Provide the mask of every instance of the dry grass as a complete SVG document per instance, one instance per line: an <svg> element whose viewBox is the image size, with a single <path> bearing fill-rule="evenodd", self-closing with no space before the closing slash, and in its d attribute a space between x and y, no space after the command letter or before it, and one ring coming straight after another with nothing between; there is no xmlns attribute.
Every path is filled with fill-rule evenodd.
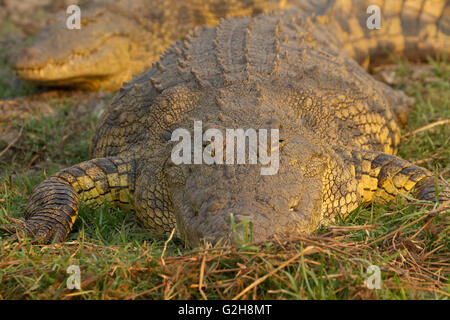
<svg viewBox="0 0 450 320"><path fill-rule="evenodd" d="M421 204L422 209L410 216L412 228L395 228L386 232L386 236L380 238L371 231L380 229L372 225L340 227L332 227L320 235L235 248L226 245L204 246L195 250L184 250L179 244L169 243L169 253L164 258L160 243L143 241L142 243L133 242L123 245L104 245L86 241L85 237L62 244L44 246L27 243L4 243L1 250L0 298L65 299L288 299L353 299L430 298L443 299L449 297L448 284L449 264L447 242L443 241L441 232L433 229L435 219L441 218L445 208L450 208L447 203L434 210ZM81 292L66 289L66 267L72 264L80 265L82 274ZM382 273L382 290L370 290L365 285L367 267L372 264L379 265ZM433 232L437 235L434 239L425 236ZM389 216L399 215L393 210Z"/></svg>

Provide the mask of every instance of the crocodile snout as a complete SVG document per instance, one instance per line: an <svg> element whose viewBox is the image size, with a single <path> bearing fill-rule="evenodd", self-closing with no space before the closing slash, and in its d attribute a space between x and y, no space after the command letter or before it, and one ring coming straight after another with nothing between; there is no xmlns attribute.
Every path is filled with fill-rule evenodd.
<svg viewBox="0 0 450 320"><path fill-rule="evenodd" d="M17 71L28 70L32 71L33 70L38 70L45 66L46 61L44 59L44 53L39 49L35 47L28 47L23 49L22 49L20 53L12 58L10 63L13 70Z"/></svg>

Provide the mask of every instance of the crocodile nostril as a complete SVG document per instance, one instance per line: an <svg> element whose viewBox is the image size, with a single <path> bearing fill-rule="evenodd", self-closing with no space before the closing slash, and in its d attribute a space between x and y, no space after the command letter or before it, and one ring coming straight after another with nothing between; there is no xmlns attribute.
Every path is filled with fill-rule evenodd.
<svg viewBox="0 0 450 320"><path fill-rule="evenodd" d="M39 57L42 55L42 51L36 48L32 47L30 47L23 49L22 54L22 55L28 59L33 59L31 58ZM22 59L17 59L20 60Z"/></svg>
<svg viewBox="0 0 450 320"><path fill-rule="evenodd" d="M36 49L38 48L31 47L26 48L24 49L24 53L29 54L35 54L40 53L40 50Z"/></svg>
<svg viewBox="0 0 450 320"><path fill-rule="evenodd" d="M225 206L226 202L226 201L219 199L215 199L217 200L211 200L203 203L200 208L199 212L202 216L209 215L215 215Z"/></svg>
<svg viewBox="0 0 450 320"><path fill-rule="evenodd" d="M289 211L291 212L295 212L293 211L297 212L298 210L299 204L299 200L297 199L293 200L291 200L289 204Z"/></svg>
<svg viewBox="0 0 450 320"><path fill-rule="evenodd" d="M23 48L19 54L12 57L10 61L11 67L15 69L38 69L42 66L39 61L42 59L43 53L42 51L33 47Z"/></svg>

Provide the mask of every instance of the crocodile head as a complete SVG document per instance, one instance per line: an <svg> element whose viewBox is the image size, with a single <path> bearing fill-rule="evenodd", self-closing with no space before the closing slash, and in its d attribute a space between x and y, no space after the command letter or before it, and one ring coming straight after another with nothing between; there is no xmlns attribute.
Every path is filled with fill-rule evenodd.
<svg viewBox="0 0 450 320"><path fill-rule="evenodd" d="M177 128L186 128L194 138L195 128L191 118L202 120L202 128L205 135L211 127L222 133L224 164L207 164L204 157L201 164L184 164L173 158L172 152L181 140L175 139L164 152L166 161L163 169L179 231L184 241L192 245L197 245L204 239L212 243L230 237L233 242L236 235L242 238L245 231L252 229L252 242L268 241L274 237L287 238L310 233L318 226L322 212L322 195L324 175L328 167L328 158L319 143L317 135L313 135L302 121L296 117L289 117L289 106L269 105L269 101L255 102L253 91L245 95L240 88L240 95L229 95L234 100L229 106L221 110L220 115L215 114L213 93L199 102L205 104L205 109L200 108L205 115L192 113L182 124L177 124ZM267 130L268 154L271 160L262 162L259 154L256 164L249 164L250 139L246 139L245 152L245 164L239 164L236 157L228 165L227 144L227 129L254 129L257 134L258 154L261 149L259 133L263 130ZM208 143L204 143L203 150L207 150ZM233 214L235 226L230 222ZM279 136L271 131L276 128ZM274 93L271 87L268 91ZM234 109L238 104L239 110Z"/></svg>
<svg viewBox="0 0 450 320"><path fill-rule="evenodd" d="M66 27L67 16L64 12L60 13L52 23L38 34L31 45L26 48L11 60L11 67L20 79L47 86L72 86L90 89L118 90L124 81L129 80L133 73L137 73L151 64L153 53L156 57L159 52L151 52L140 39L143 32L136 21L118 13L123 11L108 11L108 6L96 7L86 7L81 12L81 29L75 29L71 30Z"/></svg>

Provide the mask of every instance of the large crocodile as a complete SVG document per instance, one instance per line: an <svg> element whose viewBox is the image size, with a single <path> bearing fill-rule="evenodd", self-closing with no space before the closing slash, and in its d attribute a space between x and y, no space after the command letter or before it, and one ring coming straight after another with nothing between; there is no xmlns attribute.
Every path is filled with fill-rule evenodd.
<svg viewBox="0 0 450 320"><path fill-rule="evenodd" d="M215 242L230 235L230 213L237 222L252 221L254 241L263 241L275 237L289 237L313 232L319 224L331 222L338 215L345 216L361 203L392 199L398 194L410 193L418 199L446 201L450 198L450 189L432 173L395 156L400 140L399 121L403 121L408 100L403 94L373 79L359 64L376 63L387 56L386 48L420 58L441 52L449 52L449 35L448 4L444 1L381 1L383 15L381 30L367 30L366 3L359 1L329 1L329 6L314 6L317 2L304 0L302 9L290 9L277 13L223 20L216 26L197 29L188 34L184 42L176 42L161 57L159 62L124 85L99 120L92 142L92 159L64 170L42 182L33 193L25 210L25 220L9 218L11 223L1 227L17 236L23 234L43 242L64 240L75 222L80 202L101 203L106 200L118 206L131 207L143 223L155 236L162 235L176 227L181 237L189 244L196 245L203 239ZM278 157L279 169L275 175L261 175L262 164L175 164L171 155L174 145L170 138L176 128L185 128L192 131L195 120L202 121L204 128L214 128L222 132L229 128L279 129Z"/></svg>

